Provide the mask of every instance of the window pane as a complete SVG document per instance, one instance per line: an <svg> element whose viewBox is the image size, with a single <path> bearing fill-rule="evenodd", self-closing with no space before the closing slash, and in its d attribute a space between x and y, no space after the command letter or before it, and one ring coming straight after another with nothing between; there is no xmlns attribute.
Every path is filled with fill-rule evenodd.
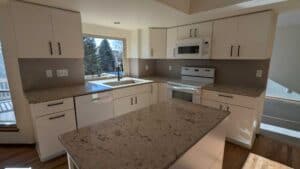
<svg viewBox="0 0 300 169"><path fill-rule="evenodd" d="M124 44L123 40L115 39L111 39L107 38L107 39L90 36L84 36L83 40L84 42L84 53L85 71L85 75L99 75L111 74L115 75L117 74L116 69L119 65L122 73L123 73L123 62L124 48Z"/></svg>

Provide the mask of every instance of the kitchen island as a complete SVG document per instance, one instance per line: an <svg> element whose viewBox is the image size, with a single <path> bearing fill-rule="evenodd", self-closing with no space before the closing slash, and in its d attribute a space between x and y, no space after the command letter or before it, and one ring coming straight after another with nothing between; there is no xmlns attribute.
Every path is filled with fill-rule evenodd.
<svg viewBox="0 0 300 169"><path fill-rule="evenodd" d="M65 148L68 155L69 164L70 168L87 169L143 169L190 168L213 168L217 161L219 166L222 161L224 148L226 127L225 119L229 116L229 112L222 111L181 101L171 100L172 101L156 104L107 121L66 133L59 138Z"/></svg>

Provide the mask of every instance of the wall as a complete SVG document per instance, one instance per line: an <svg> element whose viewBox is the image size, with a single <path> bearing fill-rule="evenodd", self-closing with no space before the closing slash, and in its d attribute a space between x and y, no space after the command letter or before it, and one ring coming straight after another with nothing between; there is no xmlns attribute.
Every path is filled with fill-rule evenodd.
<svg viewBox="0 0 300 169"><path fill-rule="evenodd" d="M271 79L284 86L296 92L300 93L300 84L299 86L300 78L299 74L300 70L299 62L300 64L300 50L299 46L300 38L300 25L285 25L287 26L277 27L273 51L273 55L271 61L270 73L269 75Z"/></svg>
<svg viewBox="0 0 300 169"><path fill-rule="evenodd" d="M189 14L190 12L190 0L156 0L158 1L166 4L185 13Z"/></svg>
<svg viewBox="0 0 300 169"><path fill-rule="evenodd" d="M19 59L19 63L23 88L24 91L39 89L43 89L57 87L74 85L79 84L84 84L84 66L83 59ZM56 72L59 69L68 69L68 77L57 77ZM52 70L53 74L53 78L46 78L46 70Z"/></svg>
<svg viewBox="0 0 300 169"><path fill-rule="evenodd" d="M145 65L150 65L151 69L153 60L145 60L141 61L139 69L140 76L147 76L156 75L160 76L180 78L180 71L182 66L207 66L216 68L216 83L221 84L236 85L240 85L250 87L254 87L265 88L267 81L268 72L269 66L269 60L242 60L244 61L233 60L227 61L229 60L156 60L155 67L154 69L149 71L145 71ZM256 78L256 70L259 69L263 70L263 74L262 78ZM169 66L171 66L173 70L169 71Z"/></svg>
<svg viewBox="0 0 300 169"><path fill-rule="evenodd" d="M0 39L2 43L4 58L6 66L6 70L11 91L12 98L14 102L14 108L16 117L17 125L19 129L19 132L0 132L0 143L33 143L34 141L33 131L30 113L29 110L29 106L23 92L18 62L17 58L16 49L15 35L13 31L14 29L11 20L12 20L9 11L9 1L4 1L4 0L0 2Z"/></svg>

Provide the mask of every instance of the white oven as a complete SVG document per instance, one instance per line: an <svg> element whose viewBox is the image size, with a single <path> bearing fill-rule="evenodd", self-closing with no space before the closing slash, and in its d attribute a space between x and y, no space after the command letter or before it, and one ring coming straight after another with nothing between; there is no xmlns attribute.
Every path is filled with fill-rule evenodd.
<svg viewBox="0 0 300 169"><path fill-rule="evenodd" d="M168 83L168 95L169 99L176 99L183 100L189 102L191 102L195 104L201 104L201 89L197 89L189 86L179 85L174 84L170 83Z"/></svg>
<svg viewBox="0 0 300 169"><path fill-rule="evenodd" d="M207 38L194 38L192 39L185 39L177 41L175 51L175 56L176 58L185 59L209 59L210 51L210 40Z"/></svg>

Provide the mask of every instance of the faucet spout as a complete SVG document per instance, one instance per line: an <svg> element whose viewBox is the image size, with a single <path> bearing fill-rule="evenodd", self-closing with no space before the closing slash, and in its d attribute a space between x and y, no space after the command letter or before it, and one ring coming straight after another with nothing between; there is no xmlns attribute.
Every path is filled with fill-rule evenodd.
<svg viewBox="0 0 300 169"><path fill-rule="evenodd" d="M117 71L117 77L118 81L120 81L122 77L121 78L120 70L120 66L118 66L116 67Z"/></svg>

